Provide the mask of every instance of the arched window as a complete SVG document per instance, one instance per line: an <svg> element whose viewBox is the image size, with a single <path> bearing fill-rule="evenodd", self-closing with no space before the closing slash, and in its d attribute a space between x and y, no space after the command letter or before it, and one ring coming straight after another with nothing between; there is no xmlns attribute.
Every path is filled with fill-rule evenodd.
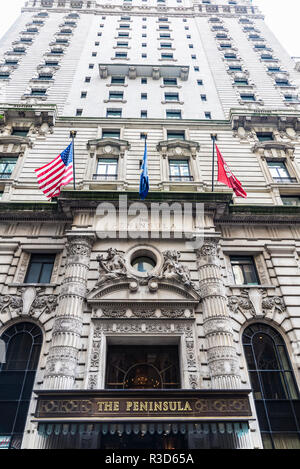
<svg viewBox="0 0 300 469"><path fill-rule="evenodd" d="M299 393L284 341L279 333L271 327L262 323L256 323L246 328L243 335L243 345L249 372L263 443L265 448L286 449L300 448L300 406Z"/></svg>
<svg viewBox="0 0 300 469"><path fill-rule="evenodd" d="M10 441L10 448L20 448L25 425L39 359L43 337L40 328L34 324L29 322L23 322L14 325L4 332L1 338L6 344L6 362L0 365L0 438L6 437L6 441Z"/></svg>

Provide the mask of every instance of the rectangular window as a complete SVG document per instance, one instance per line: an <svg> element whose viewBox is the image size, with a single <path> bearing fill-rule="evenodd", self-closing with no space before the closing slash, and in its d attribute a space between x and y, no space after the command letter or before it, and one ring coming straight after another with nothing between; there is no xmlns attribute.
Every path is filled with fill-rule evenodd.
<svg viewBox="0 0 300 469"><path fill-rule="evenodd" d="M118 41L117 43L117 47L128 47L128 42L122 42Z"/></svg>
<svg viewBox="0 0 300 469"><path fill-rule="evenodd" d="M109 100L123 100L123 92L115 91L110 91L109 94Z"/></svg>
<svg viewBox="0 0 300 469"><path fill-rule="evenodd" d="M76 116L82 116L82 114L83 110L81 109L77 109L76 112Z"/></svg>
<svg viewBox="0 0 300 469"><path fill-rule="evenodd" d="M165 101L169 101L167 102L173 101L178 102L179 100L179 93L165 93Z"/></svg>
<svg viewBox="0 0 300 469"><path fill-rule="evenodd" d="M202 102L203 101L207 101L207 98L205 94L202 94L201 97Z"/></svg>
<svg viewBox="0 0 300 469"><path fill-rule="evenodd" d="M106 113L106 117L108 117L121 118L122 116L122 110L120 109L107 109Z"/></svg>
<svg viewBox="0 0 300 469"><path fill-rule="evenodd" d="M0 179L8 179L10 178L15 167L17 162L18 157L1 157L0 160Z"/></svg>
<svg viewBox="0 0 300 469"><path fill-rule="evenodd" d="M127 58L127 52L116 52L115 54L115 58Z"/></svg>
<svg viewBox="0 0 300 469"><path fill-rule="evenodd" d="M24 129L13 128L12 135L14 136L27 137L29 130L27 129L24 130Z"/></svg>
<svg viewBox="0 0 300 469"><path fill-rule="evenodd" d="M185 182L193 180L190 174L189 164L188 160L169 160L169 173L170 181L180 182L184 181Z"/></svg>
<svg viewBox="0 0 300 469"><path fill-rule="evenodd" d="M249 256L231 256L230 259L234 276L234 280L236 285L258 285L260 284L256 268L253 257Z"/></svg>
<svg viewBox="0 0 300 469"><path fill-rule="evenodd" d="M174 59L173 58L173 54L171 53L162 53L161 55L161 59L170 60Z"/></svg>
<svg viewBox="0 0 300 469"><path fill-rule="evenodd" d="M297 182L296 179L290 177L290 176L287 169L285 164L283 161L279 162L272 161L268 161L268 166L272 177L275 183L288 183Z"/></svg>
<svg viewBox="0 0 300 469"><path fill-rule="evenodd" d="M147 100L147 93L141 93L141 99L143 100Z"/></svg>
<svg viewBox="0 0 300 469"><path fill-rule="evenodd" d="M205 112L205 118L207 119L211 119L211 113L209 112Z"/></svg>
<svg viewBox="0 0 300 469"><path fill-rule="evenodd" d="M166 49L170 48L168 49L172 48L172 44L170 43L161 43L160 46L162 48L166 48Z"/></svg>
<svg viewBox="0 0 300 469"><path fill-rule="evenodd" d="M235 79L234 82L237 86L247 86L249 84L247 79L239 78L241 79Z"/></svg>
<svg viewBox="0 0 300 469"><path fill-rule="evenodd" d="M182 117L182 115L181 110L167 110L166 113L166 118L171 119L181 119Z"/></svg>
<svg viewBox="0 0 300 469"><path fill-rule="evenodd" d="M125 84L125 77L119 76L121 77L117 76L112 76L111 79L111 84Z"/></svg>
<svg viewBox="0 0 300 469"><path fill-rule="evenodd" d="M173 86L177 85L177 78L164 78L163 80L163 84L166 86Z"/></svg>
<svg viewBox="0 0 300 469"><path fill-rule="evenodd" d="M119 32L118 35L118 37L129 37L129 33L127 32Z"/></svg>
<svg viewBox="0 0 300 469"><path fill-rule="evenodd" d="M147 111L146 110L142 110L141 113L141 118L147 118Z"/></svg>
<svg viewBox="0 0 300 469"><path fill-rule="evenodd" d="M107 351L106 363L108 364L106 374L106 389L149 389L173 389L180 388L180 374L178 345L160 345L109 345Z"/></svg>
<svg viewBox="0 0 300 469"><path fill-rule="evenodd" d="M242 94L240 95L242 100L245 101L256 101L255 96L252 94Z"/></svg>
<svg viewBox="0 0 300 469"><path fill-rule="evenodd" d="M46 95L46 90L44 89L32 89L31 91L31 95L34 96L42 96Z"/></svg>
<svg viewBox="0 0 300 469"><path fill-rule="evenodd" d="M49 284L51 281L51 277L55 260L56 254L31 254L30 262L28 268L24 283L42 283Z"/></svg>
<svg viewBox="0 0 300 469"><path fill-rule="evenodd" d="M102 159L102 158L98 160L97 167L97 171L93 178L96 180L103 180L108 181L117 180L118 176L118 159L109 158L107 159Z"/></svg>
<svg viewBox="0 0 300 469"><path fill-rule="evenodd" d="M281 196L281 199L284 205L289 206L300 206L300 197L296 196Z"/></svg>
<svg viewBox="0 0 300 469"><path fill-rule="evenodd" d="M174 139L185 140L185 131L178 131L168 130L167 133L167 139Z"/></svg>
<svg viewBox="0 0 300 469"><path fill-rule="evenodd" d="M147 84L147 78L141 78L141 84Z"/></svg>
<svg viewBox="0 0 300 469"><path fill-rule="evenodd" d="M120 139L120 130L102 130L102 138L113 138Z"/></svg>
<svg viewBox="0 0 300 469"><path fill-rule="evenodd" d="M268 141L272 141L274 140L273 133L271 132L256 132L256 135L259 141L262 142Z"/></svg>

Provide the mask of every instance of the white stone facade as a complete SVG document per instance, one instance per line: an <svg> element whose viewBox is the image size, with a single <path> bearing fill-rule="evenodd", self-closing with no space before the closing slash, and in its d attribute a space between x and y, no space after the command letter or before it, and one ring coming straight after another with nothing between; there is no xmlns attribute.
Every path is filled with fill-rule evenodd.
<svg viewBox="0 0 300 469"><path fill-rule="evenodd" d="M300 200L300 128L299 71L265 24L263 16L248 0L203 2L188 0L141 0L104 2L63 0L26 2L20 17L0 42L0 74L8 74L0 82L0 157L18 158L9 177L0 178L0 309L0 335L12 325L25 320L40 325L44 336L34 390L101 390L105 389L106 352L109 344L148 345L179 344L181 389L200 390L245 390L251 387L241 336L246 327L257 322L270 325L283 336L298 386L300 363L300 207L287 207L284 202L286 196ZM163 219L155 226L150 218L143 227L138 221L136 230L142 237L118 236L114 239L100 239L98 203L105 202L118 206L118 194L128 195L128 203L138 202L140 167L144 149L143 132L147 132L150 190L147 202L204 203L204 245L194 248L183 239L164 236ZM58 200L48 203L37 185L34 170L57 156L69 143L70 130L75 130L76 192L68 185ZM218 145L226 161L247 192L247 199L238 198L224 185L216 182L215 193L211 193L212 134L217 134ZM29 285L25 279L32 253L56 254L50 283ZM259 285L236 285L229 256L252 256L259 279ZM34 416L37 399L32 396L22 448L46 447L39 437ZM156 270L152 280L133 271L131 261L136 251L155 258ZM251 393L250 437L243 447L261 448L262 444L253 397ZM113 181L96 178L98 159L117 159L117 175ZM169 160L188 160L190 180L170 180ZM289 175L285 180L275 181L268 162L284 163ZM194 212L188 219L193 234L197 233L197 221ZM123 110L120 117L107 117L107 110ZM114 276L101 271L98 255ZM181 111L180 119L168 118L166 112ZM112 84L112 76L124 76L124 83ZM258 134L272 134L272 140L260 141ZM106 131L119 132L119 138L105 137ZM256 101L243 101L240 95L253 95ZM109 98L109 92L124 93L119 99ZM168 132L178 132L178 139L168 139ZM46 90L44 94L32 94L32 90ZM16 135L16 130L28 132L26 136ZM161 58L164 53L173 54L173 58ZM176 227L176 217L171 215L171 224ZM164 79L177 79L171 86ZM33 42L19 42L26 36ZM127 57L116 57L116 53L126 53ZM178 94L178 100L164 96ZM263 59L262 54L270 54L273 58ZM171 265L168 278L167 260Z"/></svg>

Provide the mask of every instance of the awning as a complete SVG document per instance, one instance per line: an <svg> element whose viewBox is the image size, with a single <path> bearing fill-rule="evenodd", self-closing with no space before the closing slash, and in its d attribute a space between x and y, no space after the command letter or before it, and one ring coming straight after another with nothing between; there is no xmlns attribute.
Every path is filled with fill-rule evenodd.
<svg viewBox="0 0 300 469"><path fill-rule="evenodd" d="M38 435L48 437L53 435L57 436L62 435L66 436L69 435L73 436L78 435L115 435L122 436L123 434L130 435L145 435L148 433L152 435L156 434L158 435L197 434L201 435L216 434L225 434L241 437L249 432L248 422L220 422L212 423L209 422L205 423L103 423L99 424L81 423L72 423L68 424L56 423L38 423Z"/></svg>

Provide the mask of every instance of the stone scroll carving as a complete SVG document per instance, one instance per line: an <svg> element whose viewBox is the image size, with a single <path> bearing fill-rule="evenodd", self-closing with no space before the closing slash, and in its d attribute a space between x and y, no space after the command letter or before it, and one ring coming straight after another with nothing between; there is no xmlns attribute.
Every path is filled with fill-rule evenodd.
<svg viewBox="0 0 300 469"><path fill-rule="evenodd" d="M256 288L248 290L245 289L241 291L241 296L233 296L229 297L229 306L230 310L234 313L250 314L255 317L260 316L266 316L267 314L282 313L286 312L286 307L282 298L277 296L269 297L267 295L267 290Z"/></svg>
<svg viewBox="0 0 300 469"><path fill-rule="evenodd" d="M0 296L0 314L10 314L11 316L22 315L34 316L38 317L42 314L53 314L57 305L57 299L55 295L51 294L49 295L45 294L42 288L36 288L30 287L21 289L21 294L7 295Z"/></svg>

